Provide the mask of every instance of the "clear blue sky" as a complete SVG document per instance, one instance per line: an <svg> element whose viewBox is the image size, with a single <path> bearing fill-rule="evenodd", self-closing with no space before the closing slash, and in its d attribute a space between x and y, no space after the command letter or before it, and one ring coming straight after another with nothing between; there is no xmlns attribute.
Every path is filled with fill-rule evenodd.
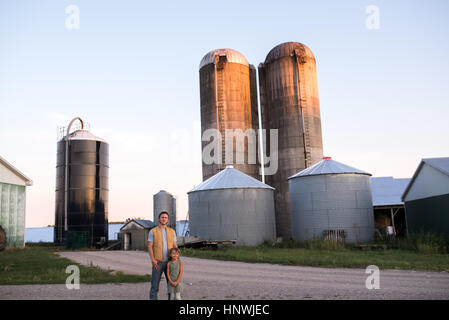
<svg viewBox="0 0 449 320"><path fill-rule="evenodd" d="M317 63L323 134L324 153L339 161L379 176L411 177L421 158L448 156L449 118L449 1L444 1L230 1L172 1L168 3L144 1L32 1L0 0L0 154L35 182L27 191L27 227L54 224L54 194L56 151L56 126L67 125L71 117L80 116L90 123L92 133L110 142L110 222L131 217L152 218L152 195L162 188L178 196L179 218L184 218L187 210L187 191L201 182L200 114L198 64L207 51L218 48L232 48L244 54L249 62L257 66L275 45L288 41L303 42L314 52ZM80 9L80 30L66 29L66 7L73 4ZM369 4L379 7L380 29L368 30L365 24Z"/></svg>

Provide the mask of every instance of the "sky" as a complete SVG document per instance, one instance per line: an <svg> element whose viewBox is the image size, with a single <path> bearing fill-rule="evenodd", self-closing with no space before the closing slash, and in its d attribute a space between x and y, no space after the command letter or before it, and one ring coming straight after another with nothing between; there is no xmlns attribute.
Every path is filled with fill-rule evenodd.
<svg viewBox="0 0 449 320"><path fill-rule="evenodd" d="M422 158L448 156L449 118L449 1L414 1L347 0L343 1L181 1L159 2L150 1L52 0L0 0L0 155L34 181L33 186L27 188L26 227L39 227L54 224L57 127L67 125L72 118L79 116L88 123L93 134L106 140L110 145L109 221L123 221L127 218L153 219L153 194L164 189L177 197L177 219L185 219L188 209L187 192L202 182L199 80L199 64L202 57L212 49L231 48L240 52L255 66L264 61L269 51L278 44L289 41L302 42L313 51L316 59L323 138L324 155L377 176L411 177ZM73 5L79 10L79 24L74 18Z"/></svg>

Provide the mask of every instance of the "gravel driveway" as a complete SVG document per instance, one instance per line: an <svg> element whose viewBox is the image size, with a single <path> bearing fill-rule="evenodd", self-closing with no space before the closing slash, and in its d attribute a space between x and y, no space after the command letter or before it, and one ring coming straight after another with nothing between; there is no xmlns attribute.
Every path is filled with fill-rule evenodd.
<svg viewBox="0 0 449 320"><path fill-rule="evenodd" d="M380 289L367 290L365 283L368 276L364 269L336 269L265 264L256 264L182 257L184 264L184 278L185 288L182 299L190 300L213 299L237 300L244 299L449 299L449 274L445 272L425 272L394 270L380 270ZM63 285L40 285L0 286L0 299L148 299L149 282L135 284L111 284L91 285L81 284L80 290L69 290ZM58 252L61 256L85 265L93 264L105 269L121 271L131 274L151 274L151 268L148 253L139 251L87 251L85 252ZM166 299L166 284L161 280L159 299Z"/></svg>

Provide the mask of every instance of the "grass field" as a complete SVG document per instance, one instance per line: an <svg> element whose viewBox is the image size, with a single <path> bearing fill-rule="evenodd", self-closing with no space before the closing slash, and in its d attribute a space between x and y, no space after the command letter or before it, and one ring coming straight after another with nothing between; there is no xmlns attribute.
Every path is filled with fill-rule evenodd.
<svg viewBox="0 0 449 320"><path fill-rule="evenodd" d="M303 243L288 241L279 244L267 243L254 247L238 247L226 246L215 249L183 249L183 255L191 257L259 263L270 263L286 265L309 266L335 268L365 268L370 265L375 265L382 269L420 270L433 271L449 271L449 256L445 242L438 238L426 235L428 236L412 236L407 240L401 239L395 240L379 241L375 244L382 244L389 248L384 250L360 250L358 246L342 245L320 240L313 240Z"/></svg>
<svg viewBox="0 0 449 320"><path fill-rule="evenodd" d="M421 270L430 271L444 271L449 272L449 244L443 237L435 235L422 233L403 238L394 239L388 238L371 243L383 245L389 249L382 250L361 250L357 246L349 245L344 245L317 239L304 242L286 241L278 243L268 242L255 247L226 246L215 249L182 249L183 255L191 257L259 263L336 268L365 268L370 265L375 265L382 269ZM65 284L67 278L70 274L65 272L68 265L78 265L80 272L80 283L89 284L139 282L148 282L152 279L150 275L128 275L110 270L103 270L94 266L86 267L56 255L55 248L52 244L33 244L21 249L10 249L0 252L0 285L39 284Z"/></svg>
<svg viewBox="0 0 449 320"><path fill-rule="evenodd" d="M0 252L0 285L39 284L65 284L66 280L70 273L66 273L67 266L72 265L78 265L80 272L80 283L85 284L116 283L141 282L148 282L152 279L150 275L128 275L121 272L114 272L111 270L103 270L95 266L86 267L56 255L53 248L48 248L35 246L31 246L23 249L10 249Z"/></svg>

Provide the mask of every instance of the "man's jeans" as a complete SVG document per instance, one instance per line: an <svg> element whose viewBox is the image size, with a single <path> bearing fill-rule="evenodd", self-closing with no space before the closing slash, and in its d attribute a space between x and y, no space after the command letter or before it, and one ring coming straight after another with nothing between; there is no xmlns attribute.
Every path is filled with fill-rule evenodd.
<svg viewBox="0 0 449 320"><path fill-rule="evenodd" d="M152 278L151 283L150 292L149 296L150 300L157 300L159 288L160 281L162 276L162 273L164 273L167 283L167 290L168 292L168 287L167 266L167 261L163 262L158 262L158 268L156 271L152 266ZM170 293L168 293L168 300L170 300Z"/></svg>

